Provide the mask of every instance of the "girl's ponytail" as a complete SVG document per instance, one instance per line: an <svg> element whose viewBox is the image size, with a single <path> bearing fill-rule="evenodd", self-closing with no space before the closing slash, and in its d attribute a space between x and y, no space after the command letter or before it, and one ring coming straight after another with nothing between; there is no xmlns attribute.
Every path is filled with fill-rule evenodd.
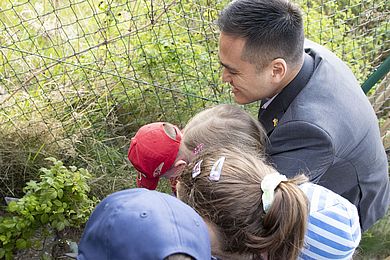
<svg viewBox="0 0 390 260"><path fill-rule="evenodd" d="M268 253L268 259L296 259L303 245L308 213L308 204L307 199L303 192L299 189L298 184L308 181L306 177L302 175L298 176L291 180L282 181L272 189L273 198L266 213L264 209L262 183L266 175L275 175L276 170L255 154L242 151L234 147L206 149L196 157L194 163L189 164L182 174L178 189L179 198L197 210L199 214L217 227L221 242L220 249L227 255L239 254L243 260L247 255L250 259L260 259L264 253ZM218 173L218 179L213 178L216 168Z"/></svg>
<svg viewBox="0 0 390 260"><path fill-rule="evenodd" d="M263 219L263 228L261 236L252 236L248 247L255 248L260 244L262 248L266 248L268 252L268 259L297 259L301 249L303 247L305 234L307 225L308 213L309 204L305 195L296 184L307 181L307 177L300 175L291 180L281 182L274 190L274 198L271 205Z"/></svg>

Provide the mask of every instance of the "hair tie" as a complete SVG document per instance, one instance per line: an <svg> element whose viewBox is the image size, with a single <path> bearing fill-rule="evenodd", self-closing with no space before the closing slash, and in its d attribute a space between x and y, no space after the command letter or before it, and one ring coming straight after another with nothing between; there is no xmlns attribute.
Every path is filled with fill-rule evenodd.
<svg viewBox="0 0 390 260"><path fill-rule="evenodd" d="M274 199L274 192L276 188L281 182L286 181L287 181L286 175L282 175L276 172L276 173L267 174L261 182L261 190L263 191L262 198L263 208L266 213L267 213L272 204L272 203Z"/></svg>
<svg viewBox="0 0 390 260"><path fill-rule="evenodd" d="M210 172L209 179L209 180L214 181L219 181L222 170L223 165L225 160L225 157L222 156L215 162Z"/></svg>
<svg viewBox="0 0 390 260"><path fill-rule="evenodd" d="M198 155L203 149L204 145L205 144L201 143L199 144L195 147L193 151L194 155Z"/></svg>

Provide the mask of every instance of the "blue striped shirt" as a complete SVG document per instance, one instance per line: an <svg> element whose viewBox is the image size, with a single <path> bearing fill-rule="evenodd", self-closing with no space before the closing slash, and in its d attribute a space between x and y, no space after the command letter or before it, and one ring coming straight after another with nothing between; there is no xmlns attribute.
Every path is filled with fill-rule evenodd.
<svg viewBox="0 0 390 260"><path fill-rule="evenodd" d="M316 260L327 259L351 259L354 252L359 244L361 237L361 233L358 213L356 207L346 199L335 193L321 186L311 183L305 183L299 186L301 190L305 193L310 203L310 207L307 231L305 237L305 245L298 259L312 259Z"/></svg>

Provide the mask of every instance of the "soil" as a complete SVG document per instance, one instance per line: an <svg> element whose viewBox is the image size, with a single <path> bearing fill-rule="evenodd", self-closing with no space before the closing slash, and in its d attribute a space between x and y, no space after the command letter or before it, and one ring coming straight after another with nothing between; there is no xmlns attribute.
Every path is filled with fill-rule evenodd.
<svg viewBox="0 0 390 260"><path fill-rule="evenodd" d="M26 259L30 260L53 259L74 259L67 255L72 253L76 256L72 251L71 247L71 243L76 244L78 243L82 233L82 229L78 228L67 228L60 232L49 231L49 235L43 235L44 231L38 230L32 239L39 242L39 247L34 247L24 250L20 250L14 255L14 259L22 260Z"/></svg>

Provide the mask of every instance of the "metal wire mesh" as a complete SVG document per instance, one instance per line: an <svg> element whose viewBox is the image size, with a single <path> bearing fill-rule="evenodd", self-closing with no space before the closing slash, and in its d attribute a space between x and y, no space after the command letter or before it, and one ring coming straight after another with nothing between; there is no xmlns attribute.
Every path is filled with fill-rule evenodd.
<svg viewBox="0 0 390 260"><path fill-rule="evenodd" d="M129 139L141 125L155 121L167 121L183 126L191 116L211 103L230 102L229 89L220 82L217 49L218 31L214 24L219 12L228 1L132 0L40 0L2 0L0 4L0 164L1 194L15 195L22 190L20 184L33 177L38 168L45 165L44 157L53 156L77 166L87 167L98 176L96 181L102 189L116 190L134 183L126 158ZM325 45L347 62L361 82L389 55L389 13L387 0L346 0L340 1L298 0L305 14L306 34L308 38ZM388 79L381 86L369 93L383 125L387 119L389 110Z"/></svg>

